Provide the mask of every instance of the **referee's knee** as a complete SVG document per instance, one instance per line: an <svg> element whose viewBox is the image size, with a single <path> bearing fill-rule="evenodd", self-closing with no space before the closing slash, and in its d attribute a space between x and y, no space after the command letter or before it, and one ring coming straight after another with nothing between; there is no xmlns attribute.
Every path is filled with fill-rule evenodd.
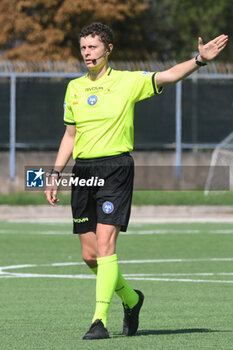
<svg viewBox="0 0 233 350"><path fill-rule="evenodd" d="M97 262L96 257L88 255L89 254L83 254L83 261L91 268L97 267Z"/></svg>

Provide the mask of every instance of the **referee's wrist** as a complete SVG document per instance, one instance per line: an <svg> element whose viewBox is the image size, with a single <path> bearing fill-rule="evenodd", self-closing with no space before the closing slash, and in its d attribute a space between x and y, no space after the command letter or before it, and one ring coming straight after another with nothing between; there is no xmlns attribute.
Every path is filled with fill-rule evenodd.
<svg viewBox="0 0 233 350"><path fill-rule="evenodd" d="M51 169L50 173L49 174L50 176L54 175L58 175L56 176L60 177L60 172L54 169Z"/></svg>
<svg viewBox="0 0 233 350"><path fill-rule="evenodd" d="M203 59L199 53L195 56L195 61L196 65L198 65L200 67L205 66L207 65L207 61L203 60Z"/></svg>

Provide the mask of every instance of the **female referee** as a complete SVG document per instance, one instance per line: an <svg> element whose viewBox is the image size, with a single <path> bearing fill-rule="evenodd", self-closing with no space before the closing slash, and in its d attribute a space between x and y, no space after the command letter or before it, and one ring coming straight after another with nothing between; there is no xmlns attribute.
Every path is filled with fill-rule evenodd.
<svg viewBox="0 0 233 350"><path fill-rule="evenodd" d="M141 291L133 289L122 276L118 266L116 251L116 241L120 231L126 231L130 215L134 171L133 160L129 152L133 150L133 128L134 104L139 101L161 93L164 86L175 83L189 75L214 58L223 50L229 38L225 35L221 35L204 45L202 39L198 38L198 47L199 53L196 57L159 73L119 71L113 69L109 66L108 59L113 49L113 32L109 27L101 23L92 23L82 30L80 34L80 46L81 54L88 70L85 76L72 80L68 85L65 97L64 108L64 121L66 128L53 169L51 171L51 177L58 178L72 154L75 161L73 171L74 175L83 181L72 185L72 196L73 232L78 235L81 243L83 259L96 275L96 306L91 326L82 339L87 340L108 338L107 317L110 303L114 292L122 299L124 313L123 328L123 335L130 336L135 334L138 328L138 319L144 296ZM45 194L50 204L54 206L57 201L57 187L46 187ZM94 177L96 183L91 186L87 185L89 180Z"/></svg>

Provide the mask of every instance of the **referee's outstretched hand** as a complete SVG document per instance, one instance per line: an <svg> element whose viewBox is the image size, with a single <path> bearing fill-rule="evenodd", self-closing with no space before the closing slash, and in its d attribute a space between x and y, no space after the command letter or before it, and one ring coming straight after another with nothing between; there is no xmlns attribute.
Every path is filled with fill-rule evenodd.
<svg viewBox="0 0 233 350"><path fill-rule="evenodd" d="M49 203L53 206L55 206L55 202L56 203L61 201L57 198L58 187L55 181L53 183L52 181L52 177L51 175L49 182L49 183L44 192ZM57 175L53 176L54 177Z"/></svg>
<svg viewBox="0 0 233 350"><path fill-rule="evenodd" d="M204 45L201 37L198 38L198 47L199 53L203 62L207 62L213 59L224 49L227 44L228 39L228 35L225 35L223 34L210 41L206 44Z"/></svg>

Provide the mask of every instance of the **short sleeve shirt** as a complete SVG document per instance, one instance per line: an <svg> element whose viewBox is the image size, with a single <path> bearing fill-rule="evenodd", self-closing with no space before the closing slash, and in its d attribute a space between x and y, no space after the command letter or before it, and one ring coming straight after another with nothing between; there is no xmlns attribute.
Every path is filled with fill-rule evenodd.
<svg viewBox="0 0 233 350"><path fill-rule="evenodd" d="M134 142L134 107L135 103L142 100L162 92L162 88L158 89L156 82L156 73L136 71L136 72L114 70L109 66L106 72L99 80L91 81L87 75L70 81L67 88L64 105L64 119L65 125L74 125L76 129L75 145L73 151L73 158L96 158L120 154L132 150Z"/></svg>

